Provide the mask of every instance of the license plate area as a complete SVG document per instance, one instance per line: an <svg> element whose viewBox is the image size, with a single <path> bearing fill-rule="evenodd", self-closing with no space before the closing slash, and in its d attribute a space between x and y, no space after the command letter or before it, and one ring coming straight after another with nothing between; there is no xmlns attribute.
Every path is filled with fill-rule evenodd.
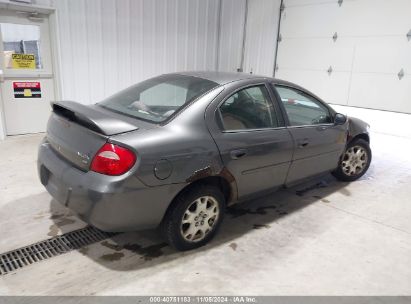
<svg viewBox="0 0 411 304"><path fill-rule="evenodd" d="M44 166L42 166L40 170L40 176L41 182L46 188L53 198L63 205L66 205L68 200L69 194L70 189L59 179L50 171Z"/></svg>
<svg viewBox="0 0 411 304"><path fill-rule="evenodd" d="M50 177L50 172L43 164L40 169L40 179L41 183L45 186L47 185Z"/></svg>

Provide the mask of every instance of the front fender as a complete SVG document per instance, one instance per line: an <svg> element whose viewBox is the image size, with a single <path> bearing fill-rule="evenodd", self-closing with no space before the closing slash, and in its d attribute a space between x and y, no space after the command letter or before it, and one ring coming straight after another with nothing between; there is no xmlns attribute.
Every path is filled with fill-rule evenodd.
<svg viewBox="0 0 411 304"><path fill-rule="evenodd" d="M348 117L349 128L348 129L348 138L347 142L349 142L354 138L360 136L365 138L363 139L367 139L368 143L370 141L369 130L370 129L370 125L362 120L354 117Z"/></svg>

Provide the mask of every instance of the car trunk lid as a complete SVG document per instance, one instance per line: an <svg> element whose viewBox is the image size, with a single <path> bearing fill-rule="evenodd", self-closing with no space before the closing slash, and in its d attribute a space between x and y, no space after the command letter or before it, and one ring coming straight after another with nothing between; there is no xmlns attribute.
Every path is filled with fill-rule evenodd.
<svg viewBox="0 0 411 304"><path fill-rule="evenodd" d="M123 116L109 111L95 105L87 106L70 101L52 103L53 112L48 122L47 131L47 138L54 151L80 169L87 171L95 154L108 140L110 136L127 132L138 130L140 127L137 120L132 120Z"/></svg>

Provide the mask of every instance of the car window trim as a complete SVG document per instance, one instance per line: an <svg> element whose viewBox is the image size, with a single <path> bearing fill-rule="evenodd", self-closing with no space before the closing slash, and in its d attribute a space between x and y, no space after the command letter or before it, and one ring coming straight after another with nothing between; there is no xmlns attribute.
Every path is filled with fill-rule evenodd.
<svg viewBox="0 0 411 304"><path fill-rule="evenodd" d="M334 119L334 112L330 106L323 101L317 98L308 92L297 87L288 84L284 84L276 83L271 81L270 83L273 91L274 91L277 99L277 101L280 105L282 111L286 117L287 127L290 128L316 127L321 126L333 126L336 124L332 123L313 124L307 125L301 125L295 126L291 125L288 115L284 106L282 102L279 101L281 101L281 97L276 88L277 86L279 87L283 87L298 91L308 96L314 100L318 102L326 108L330 117Z"/></svg>
<svg viewBox="0 0 411 304"><path fill-rule="evenodd" d="M306 125L289 126L287 128L289 129L300 128L315 127L313 128L324 127L331 127L336 125L333 123L325 123L323 124Z"/></svg>
<svg viewBox="0 0 411 304"><path fill-rule="evenodd" d="M271 88L270 83L270 81L266 81L265 83L269 93L271 99L272 105L273 103L274 110L277 116L277 121L279 126L282 127L286 127L287 125L287 123L285 115L282 110L279 104L279 100L278 100L276 95ZM281 118L281 122L280 120Z"/></svg>
<svg viewBox="0 0 411 304"><path fill-rule="evenodd" d="M284 126L283 126L281 127L264 128L246 129L228 130L222 130L221 133L238 133L255 132L259 132L277 130L285 129L288 127Z"/></svg>
<svg viewBox="0 0 411 304"><path fill-rule="evenodd" d="M233 95L242 90L247 88L260 86L264 86L268 93L268 97L269 101L273 107L276 117L277 124L281 124L277 116L283 114L277 112L274 102L272 99L273 96L270 93L270 89L267 81L264 81L251 84L247 84L236 89L228 95L221 100L218 104L215 110L214 116L216 120L218 119L217 125L221 133L237 133L262 131L271 130L285 129L286 127L285 120L283 126L263 128L247 129L229 130L221 129L224 128L224 124L221 113L220 109L221 105Z"/></svg>

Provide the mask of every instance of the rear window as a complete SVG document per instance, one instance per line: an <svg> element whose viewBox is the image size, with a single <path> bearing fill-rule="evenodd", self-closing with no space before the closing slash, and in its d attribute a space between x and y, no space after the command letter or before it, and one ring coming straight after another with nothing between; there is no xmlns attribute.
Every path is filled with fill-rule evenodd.
<svg viewBox="0 0 411 304"><path fill-rule="evenodd" d="M204 79L190 76L178 75L164 75L144 81L128 88L102 101L98 105L110 110L133 117L154 122L161 122L165 120L185 105L218 85L217 83Z"/></svg>

